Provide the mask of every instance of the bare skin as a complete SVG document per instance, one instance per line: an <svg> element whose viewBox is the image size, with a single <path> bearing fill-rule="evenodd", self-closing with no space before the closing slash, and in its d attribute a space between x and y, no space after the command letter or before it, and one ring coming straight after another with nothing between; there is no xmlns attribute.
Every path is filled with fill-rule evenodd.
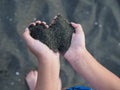
<svg viewBox="0 0 120 90"><path fill-rule="evenodd" d="M34 89L34 83L33 86L30 86L31 89L36 90L58 90L59 87L60 89L60 81L59 77L60 67L59 55L60 57L59 53L55 53L44 44L38 40L33 39L30 35L30 33L28 29L27 27L25 31L23 34L24 40L25 40L28 47L33 54L37 57L38 63L38 73L37 82L35 87ZM32 75L31 73L27 76L26 80L29 82L28 85L32 85L30 83L31 80L28 79L30 76L34 76L34 75ZM47 29L47 25L43 22L39 21L36 22L31 24L36 25L36 23L40 23L39 24L43 23L46 27ZM36 79L34 80L32 80L36 82L36 80ZM36 76L35 74L35 76L35 78Z"/></svg>
<svg viewBox="0 0 120 90"><path fill-rule="evenodd" d="M71 23L74 28L75 28L75 32L72 37L71 44L67 52L66 52L64 56L66 59L76 71L77 72L88 82L89 82L90 85L96 90L119 90L120 88L120 79L115 75L100 64L95 59L87 50L85 46L85 38L83 30L80 24ZM26 77L26 79L28 83L29 86L30 84L30 80L28 79L31 79ZM44 90L44 89L34 89L37 90ZM58 90L56 89L48 89L49 90ZM35 80L35 75L33 79ZM58 75L56 75L57 77L58 79ZM38 81L40 80L38 77ZM56 71L59 70L58 68ZM29 72L28 76L30 74ZM38 85L37 83L36 87ZM57 79L56 81L58 81ZM31 87L30 85L29 87ZM45 90L48 90L46 89Z"/></svg>
<svg viewBox="0 0 120 90"><path fill-rule="evenodd" d="M85 46L85 38L83 30L80 24L71 23L73 24L71 25L75 28L76 32L77 33L74 33L72 38L71 45L67 52L66 52L64 56L69 63L70 63L74 70L80 74L95 90L119 90L120 88L120 79L115 75L100 64L95 59L87 50Z"/></svg>
<svg viewBox="0 0 120 90"><path fill-rule="evenodd" d="M38 72L36 71L31 71L27 74L26 79L26 80L30 90L35 90L35 87L37 82ZM60 79L60 83L58 87L58 90L61 90L61 85L61 81ZM62 89L62 90L66 90L64 89Z"/></svg>
<svg viewBox="0 0 120 90"><path fill-rule="evenodd" d="M26 79L26 80L30 90L35 90L35 87L37 82L38 72L36 71L31 71L27 74Z"/></svg>

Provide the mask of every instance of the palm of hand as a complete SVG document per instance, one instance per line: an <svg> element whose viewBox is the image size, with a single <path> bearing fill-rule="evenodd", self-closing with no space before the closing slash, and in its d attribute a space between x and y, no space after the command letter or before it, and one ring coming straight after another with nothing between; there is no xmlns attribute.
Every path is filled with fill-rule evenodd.
<svg viewBox="0 0 120 90"><path fill-rule="evenodd" d="M81 26L79 25L81 24L77 24L73 23L72 25L75 29L76 32L74 33L72 37L71 44L67 52L66 52L64 56L66 59L70 59L71 58L72 59L78 56L79 52L83 51L85 48L85 38L84 33Z"/></svg>
<svg viewBox="0 0 120 90"><path fill-rule="evenodd" d="M38 40L35 40L35 38L31 44L30 45L32 46L29 46L30 50L37 56L37 58L41 59L41 58L45 60L47 60L51 58L49 57L59 58L59 53L57 53L53 52L50 48L47 48L49 47Z"/></svg>

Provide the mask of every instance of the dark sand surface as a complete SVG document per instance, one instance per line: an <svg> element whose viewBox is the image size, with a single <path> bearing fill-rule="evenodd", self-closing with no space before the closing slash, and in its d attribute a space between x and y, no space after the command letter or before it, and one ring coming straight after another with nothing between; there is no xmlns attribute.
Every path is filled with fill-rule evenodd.
<svg viewBox="0 0 120 90"><path fill-rule="evenodd" d="M98 61L115 74L120 77L120 1L118 0L0 0L0 90L28 90L27 83L26 85L25 78L26 74L32 69L37 69L37 62L34 56L30 53L25 44L25 43L22 38L22 33L23 33L26 26L31 22L37 20L43 20L47 22L48 23L50 23L51 19L58 13L60 13L64 16L70 21L73 21L79 23L83 26L85 34L86 34L86 44L87 48ZM61 75L63 86L69 87L67 86L82 85L88 86L89 84L83 80L83 78L77 75L68 63L61 56Z"/></svg>

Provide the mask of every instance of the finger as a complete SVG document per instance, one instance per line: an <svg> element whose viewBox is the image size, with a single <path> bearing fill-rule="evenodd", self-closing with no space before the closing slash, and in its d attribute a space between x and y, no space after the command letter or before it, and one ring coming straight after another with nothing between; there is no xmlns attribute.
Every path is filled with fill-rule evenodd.
<svg viewBox="0 0 120 90"><path fill-rule="evenodd" d="M52 19L57 19L58 16L57 15Z"/></svg>
<svg viewBox="0 0 120 90"><path fill-rule="evenodd" d="M47 28L50 27L45 23L47 22L42 21L44 22L40 22Z"/></svg>
<svg viewBox="0 0 120 90"><path fill-rule="evenodd" d="M50 25L54 24L56 19L57 19L58 16L55 16L51 22L52 23Z"/></svg>
<svg viewBox="0 0 120 90"><path fill-rule="evenodd" d="M43 22L39 21L34 22L36 23L36 27L37 26L39 25Z"/></svg>
<svg viewBox="0 0 120 90"><path fill-rule="evenodd" d="M82 29L82 26L79 24L78 24L71 22L71 24L75 29L76 34L77 33L81 33Z"/></svg>
<svg viewBox="0 0 120 90"><path fill-rule="evenodd" d="M53 25L55 23L55 19L52 20L50 25Z"/></svg>
<svg viewBox="0 0 120 90"><path fill-rule="evenodd" d="M29 26L35 26L37 24L33 22L32 24L31 22Z"/></svg>
<svg viewBox="0 0 120 90"><path fill-rule="evenodd" d="M49 26L47 25L44 26L47 28L49 28Z"/></svg>
<svg viewBox="0 0 120 90"><path fill-rule="evenodd" d="M41 21L36 21L36 24L41 24Z"/></svg>
<svg viewBox="0 0 120 90"><path fill-rule="evenodd" d="M28 44L32 43L34 39L30 36L30 32L28 28L26 28L24 34L23 32L23 37L24 39L27 43Z"/></svg>
<svg viewBox="0 0 120 90"><path fill-rule="evenodd" d="M46 22L43 21L42 24L46 25Z"/></svg>

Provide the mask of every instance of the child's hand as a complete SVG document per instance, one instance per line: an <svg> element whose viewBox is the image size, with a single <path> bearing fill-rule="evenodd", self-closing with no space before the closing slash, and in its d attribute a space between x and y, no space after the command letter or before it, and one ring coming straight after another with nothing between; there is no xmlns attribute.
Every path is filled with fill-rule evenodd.
<svg viewBox="0 0 120 90"><path fill-rule="evenodd" d="M35 39L30 36L30 32L28 28L26 28L24 33L23 34L24 39L26 42L28 47L31 51L38 59L39 61L46 62L46 60L48 64L48 61L47 60L51 61L49 60L59 59L59 53L54 53L49 47L38 40ZM37 23L39 23L40 24L44 22L38 21L35 23L31 23L34 25ZM46 27L47 29L47 24Z"/></svg>
<svg viewBox="0 0 120 90"><path fill-rule="evenodd" d="M83 52L86 48L85 47L85 38L83 30L80 24L72 23L71 24L75 29L75 33L73 33L72 40L71 39L71 44L68 50L65 54L64 57L68 60L72 60L76 58L78 55L79 57L79 54Z"/></svg>
<svg viewBox="0 0 120 90"><path fill-rule="evenodd" d="M59 78L60 68L59 53L55 53L47 46L40 41L35 39L30 36L30 32L28 28L26 28L25 33L24 31L23 36L27 44L27 45L31 51L38 59L38 76L37 83L35 89L36 87L36 90L40 89L41 90L49 90L47 89L53 90L57 90L57 89L59 86L60 81ZM31 23L34 25L43 23L41 24L43 24L47 27L46 28L48 27L46 24L40 21L35 22L37 23Z"/></svg>

